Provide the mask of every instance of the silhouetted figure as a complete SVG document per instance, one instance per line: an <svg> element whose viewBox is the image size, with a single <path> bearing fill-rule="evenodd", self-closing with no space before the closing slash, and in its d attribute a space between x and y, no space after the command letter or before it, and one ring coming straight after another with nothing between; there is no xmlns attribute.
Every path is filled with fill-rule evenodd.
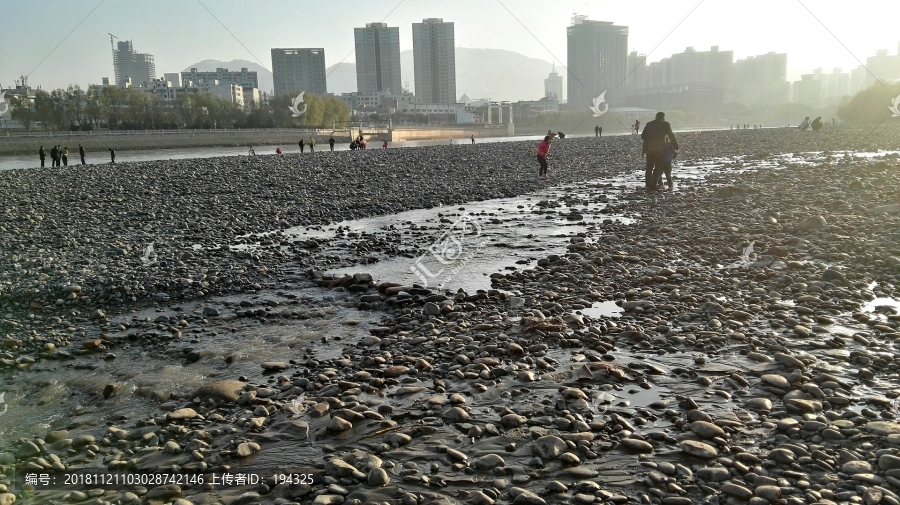
<svg viewBox="0 0 900 505"><path fill-rule="evenodd" d="M821 129L824 125L821 116L818 116L811 124L811 126L813 131L817 131Z"/></svg>
<svg viewBox="0 0 900 505"><path fill-rule="evenodd" d="M254 149L253 146L251 146L249 147L248 156L255 156L255 154L256 154Z"/></svg>
<svg viewBox="0 0 900 505"><path fill-rule="evenodd" d="M68 155L68 151L67 147L64 147L62 151L61 158L62 158L63 166L67 167Z"/></svg>
<svg viewBox="0 0 900 505"><path fill-rule="evenodd" d="M81 144L79 144L79 153L81 161L81 165L86 165L85 156L85 150Z"/></svg>
<svg viewBox="0 0 900 505"><path fill-rule="evenodd" d="M305 145L304 140L301 138L298 143L301 153L304 153Z"/></svg>
<svg viewBox="0 0 900 505"><path fill-rule="evenodd" d="M387 149L388 147L388 142L386 139L383 143L383 149Z"/></svg>
<svg viewBox="0 0 900 505"><path fill-rule="evenodd" d="M809 117L805 117L805 118L798 127L801 131L803 131L807 130L810 126L810 119Z"/></svg>
<svg viewBox="0 0 900 505"><path fill-rule="evenodd" d="M51 167L55 168L57 165L58 150L56 146L53 146L50 151L51 161Z"/></svg>
<svg viewBox="0 0 900 505"><path fill-rule="evenodd" d="M313 137L310 137L309 140L309 144L310 152L313 153L314 151L315 139L314 141Z"/></svg>
<svg viewBox="0 0 900 505"><path fill-rule="evenodd" d="M475 139L473 134L471 137L471 144L474 145L475 143Z"/></svg>
<svg viewBox="0 0 900 505"><path fill-rule="evenodd" d="M833 117L831 121L833 126L834 124L835 126L836 122L835 117L834 119Z"/></svg>
<svg viewBox="0 0 900 505"><path fill-rule="evenodd" d="M603 129L598 124L598 138L601 137L602 137L602 133Z"/></svg>
<svg viewBox="0 0 900 505"><path fill-rule="evenodd" d="M329 140L330 149L333 153L334 149L335 141L333 137L332 136Z"/></svg>
<svg viewBox="0 0 900 505"><path fill-rule="evenodd" d="M557 134L560 139L566 138L565 137L566 135L562 132L558 132Z"/></svg>
<svg viewBox="0 0 900 505"><path fill-rule="evenodd" d="M599 133L600 129L599 125L596 125L594 131L595 129L595 137L599 137Z"/></svg>
<svg viewBox="0 0 900 505"><path fill-rule="evenodd" d="M109 149L111 161L112 164L115 164L115 156L116 154L114 149Z"/></svg>
<svg viewBox="0 0 900 505"><path fill-rule="evenodd" d="M39 157L41 165L40 164L41 168L45 168L45 160L46 154L43 146L40 146L39 151Z"/></svg>
<svg viewBox="0 0 900 505"><path fill-rule="evenodd" d="M666 143L667 136L675 150L679 149L678 144L670 124L665 120L665 112L657 112L655 120L649 122L645 127L641 135L643 142L642 154L646 155L645 184L646 191L656 190L657 182L665 171Z"/></svg>

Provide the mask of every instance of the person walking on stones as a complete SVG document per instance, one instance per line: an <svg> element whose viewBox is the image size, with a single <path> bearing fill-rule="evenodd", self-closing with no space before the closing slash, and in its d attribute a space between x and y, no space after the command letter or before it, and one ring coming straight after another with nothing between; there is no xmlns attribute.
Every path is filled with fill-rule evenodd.
<svg viewBox="0 0 900 505"><path fill-rule="evenodd" d="M657 190L661 190L663 188L662 181L662 175L665 173L668 191L673 191L673 181L671 173L674 162L677 157L677 151L667 135L665 142L665 154L663 162L663 169L662 173L659 173L655 183ZM653 176L657 176L656 171Z"/></svg>
<svg viewBox="0 0 900 505"><path fill-rule="evenodd" d="M248 156L255 156L255 151L252 145L249 147Z"/></svg>
<svg viewBox="0 0 900 505"><path fill-rule="evenodd" d="M474 135L475 134L471 135L471 144L473 145L475 144L475 140Z"/></svg>
<svg viewBox="0 0 900 505"><path fill-rule="evenodd" d="M597 126L598 130L598 138L601 138L602 136L602 131L603 129L599 125Z"/></svg>
<svg viewBox="0 0 900 505"><path fill-rule="evenodd" d="M111 162L113 164L117 163L115 161L115 150L111 148L109 150L110 154Z"/></svg>
<svg viewBox="0 0 900 505"><path fill-rule="evenodd" d="M389 141L385 140L383 142L383 149L387 149L388 147L388 142Z"/></svg>
<svg viewBox="0 0 900 505"><path fill-rule="evenodd" d="M595 137L599 137L599 132L600 128L599 125L596 125L594 131L595 129Z"/></svg>
<svg viewBox="0 0 900 505"><path fill-rule="evenodd" d="M46 153L44 147L45 146L40 146L39 151L39 157L41 165L41 169L45 167L45 163Z"/></svg>
<svg viewBox="0 0 900 505"><path fill-rule="evenodd" d="M304 153L305 145L304 139L301 138L298 143L301 153Z"/></svg>
<svg viewBox="0 0 900 505"><path fill-rule="evenodd" d="M61 157L63 162L63 165L67 167L68 153L68 151L67 147L64 147L62 153Z"/></svg>
<svg viewBox="0 0 900 505"><path fill-rule="evenodd" d="M328 142L330 146L330 149L333 153L334 149L335 141L332 135L329 140Z"/></svg>
<svg viewBox="0 0 900 505"><path fill-rule="evenodd" d="M309 144L310 152L313 153L314 151L314 149L315 141L313 137L310 137L309 140Z"/></svg>
<svg viewBox="0 0 900 505"><path fill-rule="evenodd" d="M79 144L79 153L82 167L86 165L85 156L85 150L81 144Z"/></svg>
<svg viewBox="0 0 900 505"><path fill-rule="evenodd" d="M548 134L539 145L537 151L537 159L540 167L539 172L539 180L548 180L547 172L548 170L548 164L546 158L548 154L552 140Z"/></svg>
<svg viewBox="0 0 900 505"><path fill-rule="evenodd" d="M57 166L57 162L58 150L56 146L53 146L50 151L51 161L51 167L54 168Z"/></svg>
<svg viewBox="0 0 900 505"><path fill-rule="evenodd" d="M665 112L657 112L655 120L649 122L645 127L641 135L643 142L642 154L646 156L645 181L645 190L650 191L656 190L657 184L665 169L666 143L666 137L670 140L675 150L679 149L678 144L670 124L665 120Z"/></svg>

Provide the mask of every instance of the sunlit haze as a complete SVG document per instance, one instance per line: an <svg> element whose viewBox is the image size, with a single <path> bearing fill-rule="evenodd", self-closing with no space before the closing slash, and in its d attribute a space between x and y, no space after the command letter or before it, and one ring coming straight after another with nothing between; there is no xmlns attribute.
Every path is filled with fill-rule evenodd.
<svg viewBox="0 0 900 505"><path fill-rule="evenodd" d="M431 16L454 22L457 47L505 49L560 65L566 65L566 29L574 12L629 27L628 49L648 54L648 61L656 61L691 46L700 51L717 45L723 50L733 50L735 59L775 51L788 53L788 81L821 66L828 72L835 67L850 71L880 48L896 54L899 39L896 2L863 0L854 2L827 1L763 0L747 3L728 0L627 2L568 0L549 2L526 0L457 0L445 2L414 0L321 2L276 0L263 2L222 0L166 0L144 3L122 0L84 1L39 0L4 3L0 24L3 53L0 57L0 87L11 87L21 74L28 76L29 84L46 89L100 83L102 77L113 77L109 32L134 44L135 50L155 55L157 73L178 72L203 59L256 61L271 70L270 47L323 47L327 65L354 60L353 28L380 21L400 28L401 50L413 49L411 24Z"/></svg>

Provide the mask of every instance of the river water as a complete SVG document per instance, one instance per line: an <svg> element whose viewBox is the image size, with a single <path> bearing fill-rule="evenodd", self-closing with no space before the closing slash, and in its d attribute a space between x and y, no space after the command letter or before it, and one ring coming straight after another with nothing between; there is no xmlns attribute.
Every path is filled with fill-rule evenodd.
<svg viewBox="0 0 900 505"><path fill-rule="evenodd" d="M160 160L203 158L226 156L243 156L248 154L248 147L199 147L193 148L159 149L116 151L116 162L136 162ZM36 153L32 155L0 155L0 170L31 168L39 167L39 160ZM401 148L444 145L451 143L449 138L438 140L404 141L389 143L389 148ZM274 155L276 148L280 147L285 154L299 154L300 150L296 144L279 146L275 145L255 146L256 155ZM476 138L476 143L510 142L515 141L537 141L543 137L537 135L531 136L497 137ZM110 163L108 151L87 152L86 161L89 165ZM69 157L70 166L74 166L80 164L77 149L71 149ZM343 141L335 144L335 151L349 151L349 143ZM469 145L471 140L466 137L452 140L454 144L462 146ZM315 148L317 153L330 151L327 143L319 143ZM367 149L381 149L383 144L372 141L368 144ZM591 137L591 134L571 134L566 137ZM628 135L624 132L605 135L612 136ZM694 129L676 130L676 132L687 131L699 131ZM46 162L49 167L49 156ZM308 147L305 154L309 154Z"/></svg>

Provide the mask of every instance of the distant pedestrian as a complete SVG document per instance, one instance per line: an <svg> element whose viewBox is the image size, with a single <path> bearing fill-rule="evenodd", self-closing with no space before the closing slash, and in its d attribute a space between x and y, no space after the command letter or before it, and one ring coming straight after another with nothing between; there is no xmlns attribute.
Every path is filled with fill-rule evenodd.
<svg viewBox="0 0 900 505"><path fill-rule="evenodd" d="M645 127L641 135L643 142L642 154L646 155L645 188L649 191L657 190L657 183L665 170L666 148L666 139L670 141L674 149L678 150L678 144L670 124L665 120L665 112L657 112L655 120L649 122Z"/></svg>
<svg viewBox="0 0 900 505"><path fill-rule="evenodd" d="M281 147L277 147L276 150L276 155L280 155L279 156L283 154L281 149L279 148Z"/></svg>
<svg viewBox="0 0 900 505"><path fill-rule="evenodd" d="M452 145L454 144L452 143L454 143L452 138L451 137L449 144Z"/></svg>
<svg viewBox="0 0 900 505"><path fill-rule="evenodd" d="M330 149L333 153L334 149L335 141L333 137L332 136L329 140Z"/></svg>
<svg viewBox="0 0 900 505"><path fill-rule="evenodd" d="M53 146L50 151L51 161L51 167L54 168L57 166L57 162L58 150L56 146Z"/></svg>
<svg viewBox="0 0 900 505"><path fill-rule="evenodd" d="M601 137L602 137L602 132L603 128L598 125L597 127L598 129L598 138Z"/></svg>
<svg viewBox="0 0 900 505"><path fill-rule="evenodd" d="M471 137L471 144L474 145L475 143L474 133Z"/></svg>
<svg viewBox="0 0 900 505"><path fill-rule="evenodd" d="M314 152L314 150L315 140L312 138L314 137L310 137L309 142L310 153Z"/></svg>
<svg viewBox="0 0 900 505"><path fill-rule="evenodd" d="M114 149L109 149L111 161L112 164L116 164L115 159L116 154Z"/></svg>
<svg viewBox="0 0 900 505"><path fill-rule="evenodd" d="M537 158L540 167L539 172L539 180L548 180L547 172L548 170L548 164L546 158L550 148L551 141L551 136L547 135L539 145L537 151Z"/></svg>
<svg viewBox="0 0 900 505"><path fill-rule="evenodd" d="M81 161L81 165L86 165L85 156L85 150L81 144L79 144L79 153Z"/></svg>
<svg viewBox="0 0 900 505"><path fill-rule="evenodd" d="M835 118L832 118L831 123L832 121L832 125L835 125L836 123Z"/></svg>
<svg viewBox="0 0 900 505"><path fill-rule="evenodd" d="M41 165L41 169L45 167L45 160L46 154L43 146L40 146L39 151L39 157Z"/></svg>
<svg viewBox="0 0 900 505"><path fill-rule="evenodd" d="M68 151L67 147L64 147L61 157L63 162L63 166L67 166L68 156Z"/></svg>
<svg viewBox="0 0 900 505"><path fill-rule="evenodd" d="M388 147L388 142L386 139L383 143L383 149L387 149Z"/></svg>
<svg viewBox="0 0 900 505"><path fill-rule="evenodd" d="M301 138L298 143L301 153L304 153L305 145L305 143L303 139Z"/></svg>
<svg viewBox="0 0 900 505"><path fill-rule="evenodd" d="M57 151L56 158L56 165L57 167L61 167L62 150L60 146L56 146Z"/></svg>
<svg viewBox="0 0 900 505"><path fill-rule="evenodd" d="M251 146L249 147L248 156L255 156L255 154L256 154L254 149L253 146Z"/></svg>
<svg viewBox="0 0 900 505"><path fill-rule="evenodd" d="M599 125L596 125L594 131L595 129L595 137L599 137L599 132L600 128Z"/></svg>

